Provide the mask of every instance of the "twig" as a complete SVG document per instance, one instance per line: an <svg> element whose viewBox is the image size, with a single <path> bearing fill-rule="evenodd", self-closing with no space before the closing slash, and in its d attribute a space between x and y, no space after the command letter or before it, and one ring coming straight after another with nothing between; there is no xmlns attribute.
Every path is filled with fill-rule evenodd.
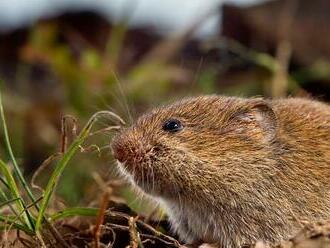
<svg viewBox="0 0 330 248"><path fill-rule="evenodd" d="M158 231L151 226L139 220L136 221L137 226L143 228L149 232L162 239L166 241L170 242L177 247L182 247L179 242L175 239ZM108 216L116 218L125 218L127 221L130 217L130 216L126 214L119 212L112 211L108 211L107 214Z"/></svg>
<svg viewBox="0 0 330 248"><path fill-rule="evenodd" d="M46 221L46 224L49 228L49 230L55 239L59 242L62 247L66 248L70 248L70 247L58 231L50 222Z"/></svg>
<svg viewBox="0 0 330 248"><path fill-rule="evenodd" d="M139 236L136 225L136 222L138 218L138 216L134 217L130 217L128 220L129 229L130 239L130 244L131 248L136 248L141 247L142 244L140 239Z"/></svg>
<svg viewBox="0 0 330 248"><path fill-rule="evenodd" d="M110 241L107 246L107 248L113 247L113 245L116 239L116 234L114 230L112 228L108 227L105 226L106 230L110 230L112 234L113 239L112 242Z"/></svg>
<svg viewBox="0 0 330 248"><path fill-rule="evenodd" d="M73 126L71 131L74 138L76 137L77 133L77 121L73 116L69 115L66 115L62 117L61 122L61 146L60 151L61 153L65 153L67 149L68 142L67 127L67 123L68 119L72 120Z"/></svg>
<svg viewBox="0 0 330 248"><path fill-rule="evenodd" d="M146 238L148 240L158 240L158 241L167 245L174 246L178 248L182 247L177 240L173 239L173 241L168 240L156 235L148 234L141 233L140 235L142 238ZM128 226L120 225L121 224L108 223L107 225L115 229L123 231L129 231L129 227ZM145 243L146 241L147 240L143 240L142 243ZM166 236L165 234L164 236Z"/></svg>
<svg viewBox="0 0 330 248"><path fill-rule="evenodd" d="M167 245L177 245L172 242L167 241L157 236L152 235L148 234L141 234L141 237L146 238L143 242L144 243L148 241L149 240L155 239Z"/></svg>
<svg viewBox="0 0 330 248"><path fill-rule="evenodd" d="M101 151L99 147L100 146L95 145L97 144L93 144L86 147L84 147L81 145L79 146L80 150L80 152L84 153L88 152L92 152L97 151L100 157L100 155Z"/></svg>
<svg viewBox="0 0 330 248"><path fill-rule="evenodd" d="M100 208L96 221L96 225L95 225L93 234L94 238L94 246L95 248L99 248L100 247L100 243L101 227L104 221L105 214L108 204L110 196L109 192L105 191L105 193L104 193L101 201Z"/></svg>

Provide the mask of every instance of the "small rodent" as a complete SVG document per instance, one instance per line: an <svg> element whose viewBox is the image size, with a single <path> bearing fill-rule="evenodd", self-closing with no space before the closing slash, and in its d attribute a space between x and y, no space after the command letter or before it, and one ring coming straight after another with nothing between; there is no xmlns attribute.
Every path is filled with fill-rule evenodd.
<svg viewBox="0 0 330 248"><path fill-rule="evenodd" d="M212 95L184 99L171 105L157 108L143 115L130 127L123 130L114 137L111 145L114 158L118 160L121 172L135 185L162 205L166 210L173 228L182 240L190 244L210 243L217 247L233 248L250 245L259 240L272 244L290 237L301 227L300 220L315 221L323 219L330 219L330 106L314 100L295 98L272 100L266 100L259 98L244 98Z"/></svg>

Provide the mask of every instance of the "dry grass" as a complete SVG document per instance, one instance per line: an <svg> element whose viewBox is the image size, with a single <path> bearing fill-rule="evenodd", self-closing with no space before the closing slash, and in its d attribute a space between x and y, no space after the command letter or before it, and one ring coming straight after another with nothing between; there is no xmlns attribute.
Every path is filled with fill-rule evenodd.
<svg viewBox="0 0 330 248"><path fill-rule="evenodd" d="M170 235L168 229L168 223L165 221L146 223L144 218L139 216L132 212L124 205L118 205L113 208L108 210L103 213L103 222L99 223L99 218L91 218L81 217L71 220L67 219L56 222L54 226L59 232L66 244L65 246L57 240L49 238L46 244L47 247L92 247L99 248L103 247L124 248L166 248L182 248L186 247L175 238ZM330 221L319 223L305 223L301 231L294 237L275 246L270 246L260 241L250 248L326 248L330 247ZM1 247L43 247L39 240L15 231L3 232ZM95 236L97 229L97 240Z"/></svg>

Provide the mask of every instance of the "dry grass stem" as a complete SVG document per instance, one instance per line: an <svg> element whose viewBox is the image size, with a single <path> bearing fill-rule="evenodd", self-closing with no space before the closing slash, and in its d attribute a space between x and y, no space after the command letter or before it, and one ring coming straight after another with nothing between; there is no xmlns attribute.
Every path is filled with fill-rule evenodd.
<svg viewBox="0 0 330 248"><path fill-rule="evenodd" d="M134 217L129 217L128 222L129 227L130 241L130 247L133 248L138 248L141 243L141 239L140 241L138 230L137 232L136 222L138 218L138 216Z"/></svg>
<svg viewBox="0 0 330 248"><path fill-rule="evenodd" d="M101 227L104 221L105 214L108 204L110 196L109 192L105 192L102 197L99 211L97 216L96 223L94 229L94 246L95 248L99 248L100 246Z"/></svg>

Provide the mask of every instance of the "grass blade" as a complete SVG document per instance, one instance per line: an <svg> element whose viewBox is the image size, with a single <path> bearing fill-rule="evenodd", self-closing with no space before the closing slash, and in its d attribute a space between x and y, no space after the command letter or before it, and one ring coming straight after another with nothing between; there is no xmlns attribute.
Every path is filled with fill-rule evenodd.
<svg viewBox="0 0 330 248"><path fill-rule="evenodd" d="M90 128L86 129L88 130L83 130L81 134L79 136L71 145L60 161L58 163L48 182L44 193L43 198L38 215L36 223L36 232L40 229L42 222L44 214L48 206L51 197L53 192L54 191L59 178L65 168L67 164L83 142L87 136L88 133Z"/></svg>
<svg viewBox="0 0 330 248"><path fill-rule="evenodd" d="M94 217L92 216L97 216L99 209L97 208L78 207L72 207L74 208L68 208L64 210L58 212L50 217L51 222L52 221L55 221L61 219L74 216L89 216Z"/></svg>
<svg viewBox="0 0 330 248"><path fill-rule="evenodd" d="M10 204L16 201L20 200L20 198L13 198L15 199L6 200L6 201L1 203L0 205L0 209L5 206L8 205L12 205Z"/></svg>
<svg viewBox="0 0 330 248"><path fill-rule="evenodd" d="M9 187L6 181L1 177L0 176L0 181L3 185L4 183L4 185L8 190L9 188ZM1 187L0 189L1 191Z"/></svg>
<svg viewBox="0 0 330 248"><path fill-rule="evenodd" d="M26 181L23 176L21 171L18 165L12 150L8 132L3 106L2 102L1 89L0 92L0 114L5 140L6 147L13 164L15 174L27 193L32 202L35 202L35 200L31 190L30 189ZM29 211L27 211L27 216L28 214L31 219ZM0 82L1 84L1 80Z"/></svg>
<svg viewBox="0 0 330 248"><path fill-rule="evenodd" d="M43 219L51 197L55 189L60 176L68 163L87 137L88 137L93 124L97 119L101 115L107 115L115 118L123 124L125 123L121 118L110 111L99 111L91 117L86 125L82 130L79 135L72 143L65 154L64 153L60 160L57 164L48 182L43 195L43 199L40 208L37 218L36 222L35 229L38 234L42 224Z"/></svg>
<svg viewBox="0 0 330 248"><path fill-rule="evenodd" d="M6 193L0 188L0 198L3 200L7 202L8 200ZM18 216L17 212L14 207L10 204L8 205L13 214L16 214L14 215ZM3 181L0 182L5 183L6 186L9 190L9 188L8 184L4 182L4 178L3 180L2 178ZM24 222L20 217L19 219L23 224Z"/></svg>
<svg viewBox="0 0 330 248"><path fill-rule="evenodd" d="M10 229L10 226L14 227L14 228L22 231L29 235L34 235L34 231L28 228L27 226L17 223L17 217L15 216L6 216L0 215L0 222L6 223L4 225L0 225L0 229L1 231Z"/></svg>
<svg viewBox="0 0 330 248"><path fill-rule="evenodd" d="M14 198L18 198L21 200L17 201L16 207L17 206L18 211L20 212L24 211L25 212L23 217L26 221L26 223L31 230L33 230L33 223L30 215L29 215L27 210L25 210L25 206L23 202L19 193L19 191L14 179L9 170L6 164L0 159L0 170L6 179L8 185L11 193Z"/></svg>

